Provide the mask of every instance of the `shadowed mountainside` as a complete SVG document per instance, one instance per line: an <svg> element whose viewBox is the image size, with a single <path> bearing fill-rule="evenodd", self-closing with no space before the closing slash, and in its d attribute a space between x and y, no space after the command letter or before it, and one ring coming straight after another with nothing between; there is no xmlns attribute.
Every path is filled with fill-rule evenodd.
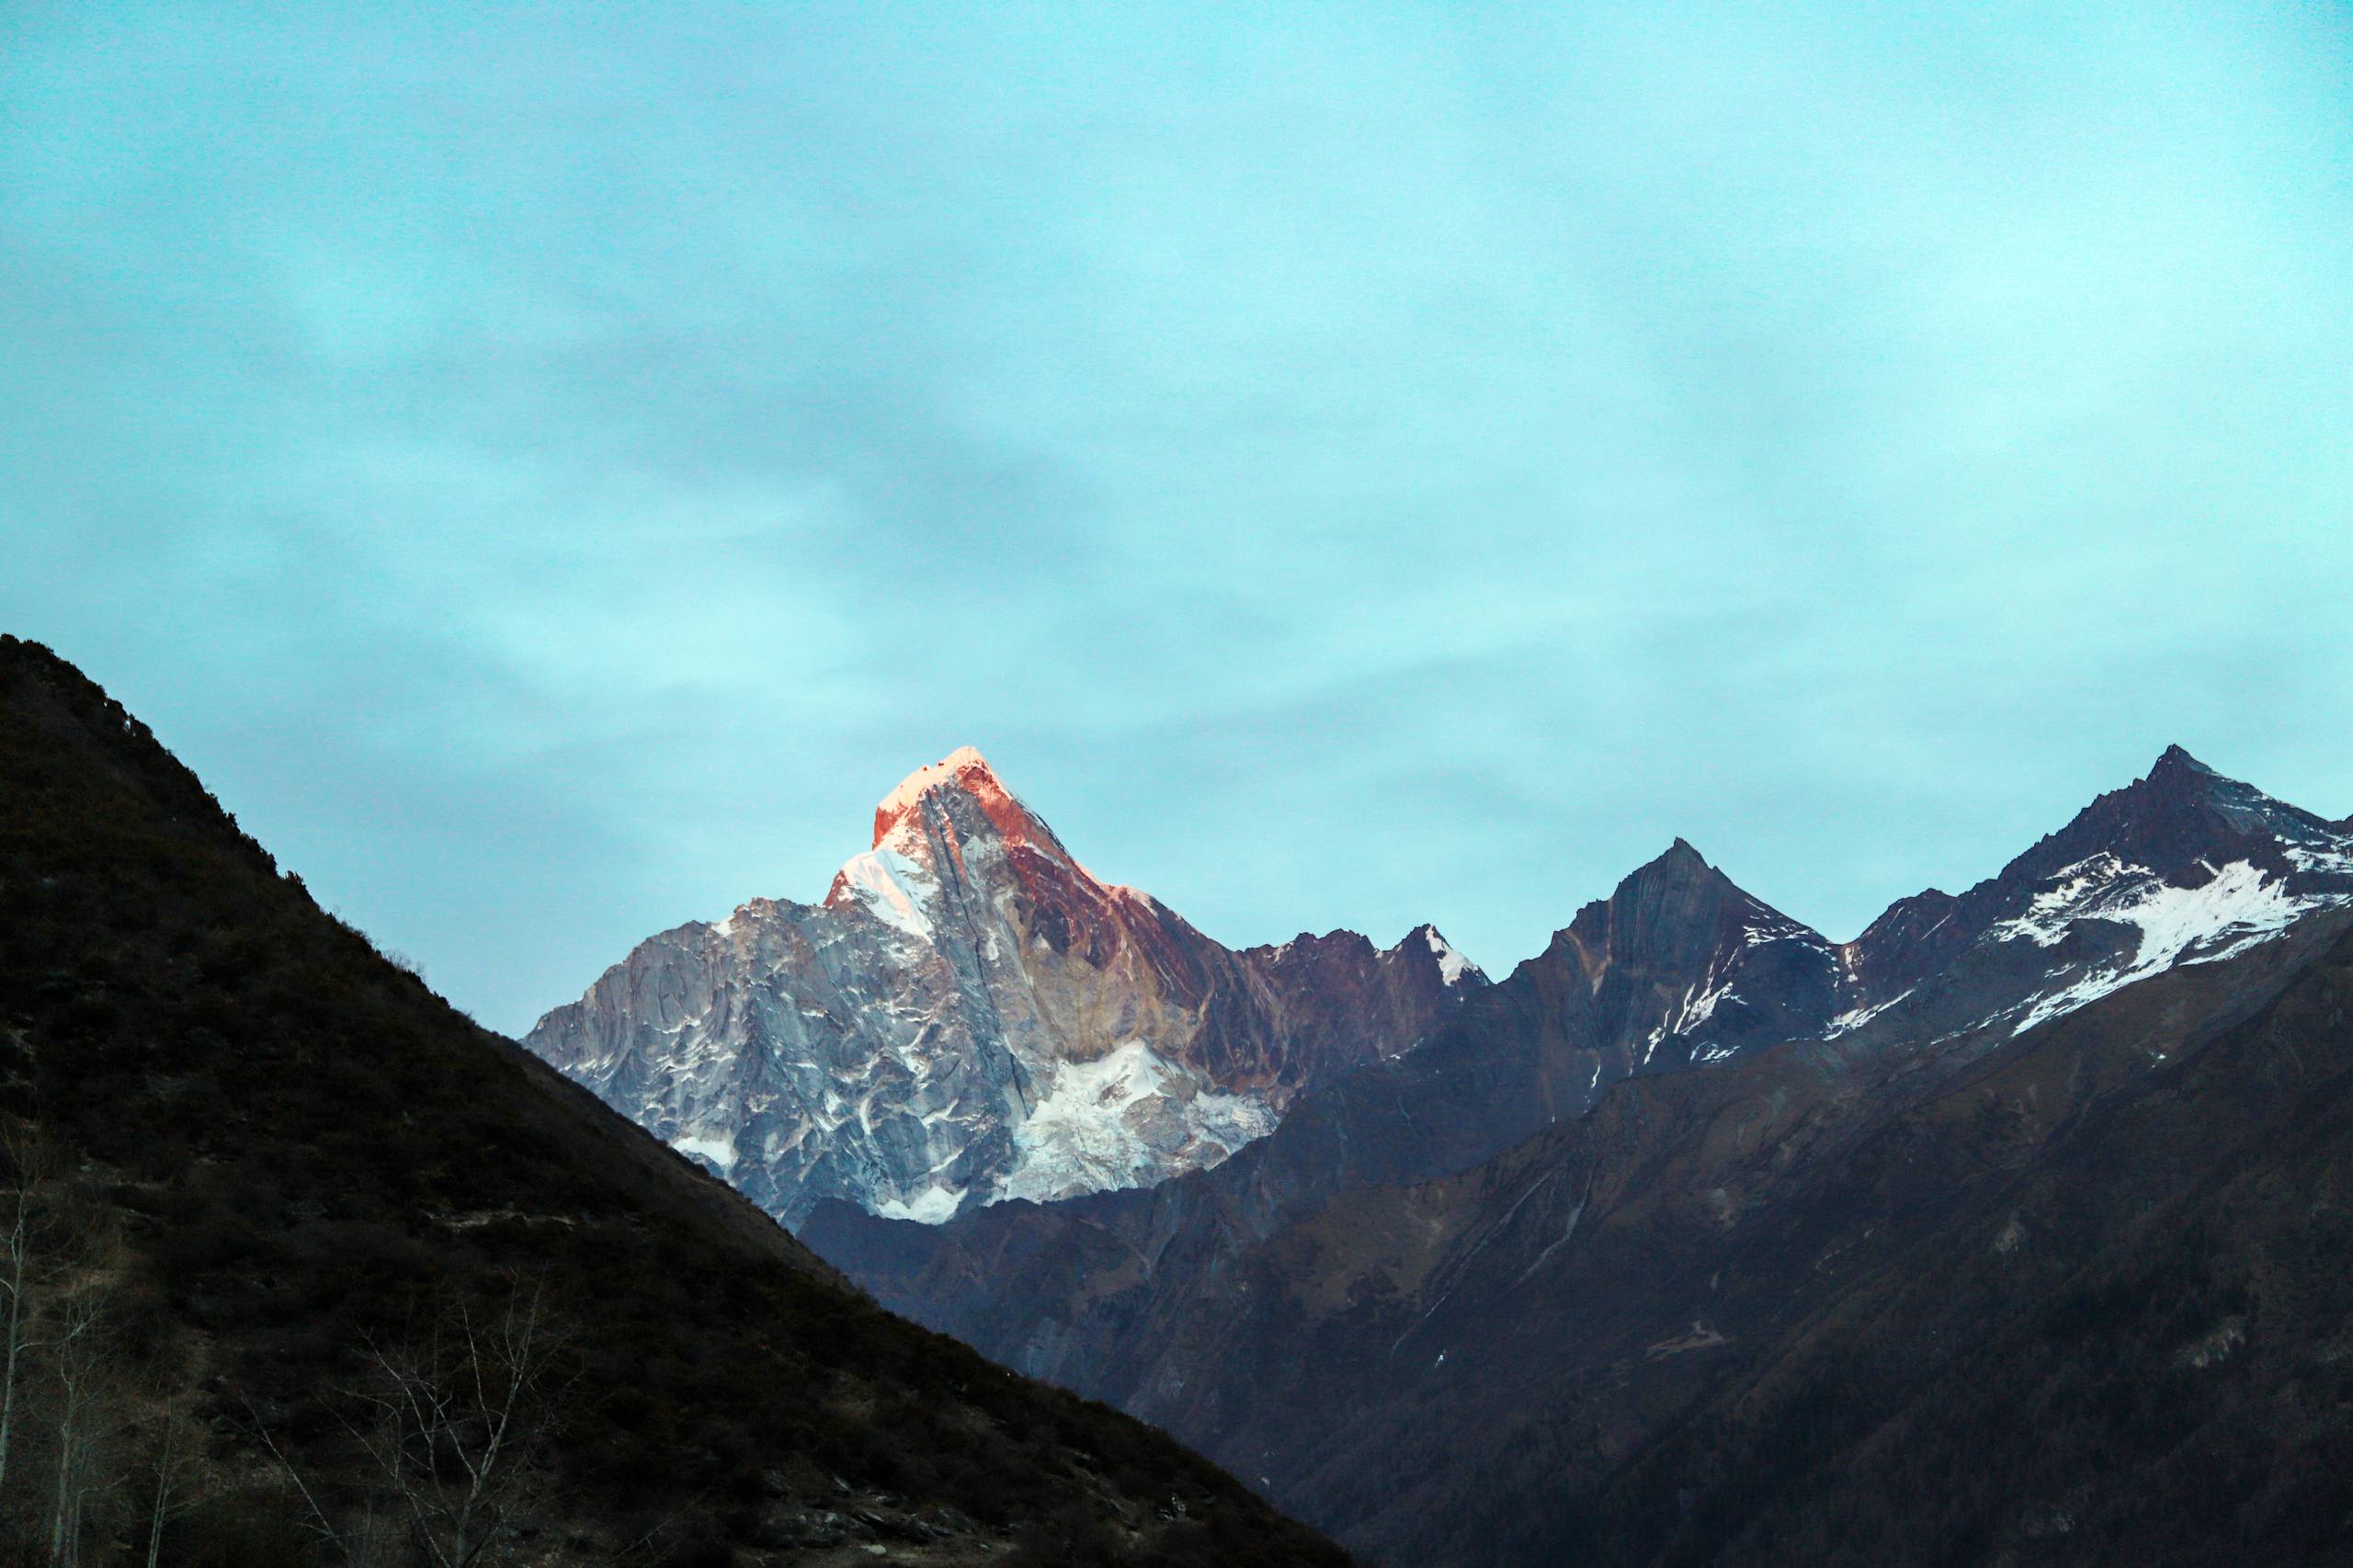
<svg viewBox="0 0 2353 1568"><path fill-rule="evenodd" d="M1638 873L1414 1054L1343 1079L1228 1165L1142 1192L993 1208L926 1228L821 1206L802 1235L890 1302L1006 1360L1159 1420L1361 1551L1416 1565L2339 1562L2353 1534L2348 1160L2353 1160L2353 962L2342 831L2174 753L1959 900L1924 894L1829 958L1842 976L1820 995L1813 944L1711 875L1684 846ZM1670 1067L1640 1058L1721 990Z"/></svg>
<svg viewBox="0 0 2353 1568"><path fill-rule="evenodd" d="M539 1562L1342 1563L1341 1554L1172 1441L1113 1411L1025 1381L875 1307L749 1204L511 1043L473 1025L316 905L120 706L43 647L0 641L0 1124L39 1130L50 1174L31 1194L39 1234L54 1242L31 1318L51 1338L85 1309L101 1327L112 1419L68 1459L121 1468L121 1484L87 1490L91 1551L127 1534L165 1428L192 1414L199 1431L165 1560L245 1567L318 1561L309 1523L396 1516L353 1414L387 1346L416 1346L419 1321L487 1323L524 1293L549 1319L548 1405L529 1455L533 1486L501 1548ZM37 1403L23 1406L0 1518L36 1518L28 1454L41 1455ZM462 1430L413 1483L447 1489Z"/></svg>

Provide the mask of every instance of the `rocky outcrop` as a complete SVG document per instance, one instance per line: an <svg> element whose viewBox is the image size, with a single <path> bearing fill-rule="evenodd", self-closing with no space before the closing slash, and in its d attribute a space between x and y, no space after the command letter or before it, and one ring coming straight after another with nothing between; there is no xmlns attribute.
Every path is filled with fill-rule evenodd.
<svg viewBox="0 0 2353 1568"><path fill-rule="evenodd" d="M790 1225L821 1198L840 1199L879 1214L930 1221L1006 1197L1044 1199L1141 1185L1216 1164L1271 1130L1297 1095L1351 1068L1404 1052L1485 982L1428 926L1385 950L1349 932L1235 952L1217 944L1144 892L1097 880L969 747L912 775L876 807L871 846L846 862L817 905L756 898L716 925L693 923L648 939L574 1003L549 1013L525 1039L529 1048L680 1150L704 1162Z"/></svg>

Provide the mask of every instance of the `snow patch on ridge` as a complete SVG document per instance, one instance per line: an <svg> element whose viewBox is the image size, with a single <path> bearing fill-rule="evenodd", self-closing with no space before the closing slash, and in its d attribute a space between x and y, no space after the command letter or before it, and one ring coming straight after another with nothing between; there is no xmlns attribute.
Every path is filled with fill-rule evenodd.
<svg viewBox="0 0 2353 1568"><path fill-rule="evenodd" d="M1435 926L1426 926L1423 931L1429 947L1438 959L1443 984L1451 986L1459 983L1466 972L1474 968L1471 961L1442 937Z"/></svg>
<svg viewBox="0 0 2353 1568"><path fill-rule="evenodd" d="M2301 846L2286 846L2281 852L2298 871L2328 875L2353 875L2353 853L2345 852L2353 846L2353 840L2340 840L2335 848L2314 849Z"/></svg>
<svg viewBox="0 0 2353 1568"><path fill-rule="evenodd" d="M1760 919L1744 925L1742 948L1748 949L1778 942L1793 940L1828 951L1829 944L1817 933L1801 924L1760 908Z"/></svg>
<svg viewBox="0 0 2353 1568"><path fill-rule="evenodd" d="M949 1187L935 1181L910 1199L889 1198L874 1204L872 1211L881 1218L909 1221L927 1224L941 1224L952 1218L961 1207L965 1194L963 1189Z"/></svg>
<svg viewBox="0 0 2353 1568"><path fill-rule="evenodd" d="M1854 1008L1833 1017L1822 1038L1826 1040L1861 1028L1881 1014L1899 1004L1913 994L1910 988L1897 995L1877 1005Z"/></svg>
<svg viewBox="0 0 2353 1568"><path fill-rule="evenodd" d="M925 906L937 897L938 886L927 868L893 848L879 847L853 856L837 873L836 887L852 894L866 910L882 922L920 939L930 940L935 931Z"/></svg>
<svg viewBox="0 0 2353 1568"><path fill-rule="evenodd" d="M1002 1183L1001 1197L1047 1200L1082 1191L1146 1185L1183 1170L1215 1165L1241 1146L1272 1131L1278 1119L1273 1109L1255 1097L1216 1091L1137 1039L1126 1041L1096 1061L1051 1062L1038 1075L1044 1088L1014 1134L1016 1163Z"/></svg>
<svg viewBox="0 0 2353 1568"><path fill-rule="evenodd" d="M2130 918L2110 913L2109 905L2125 906L2155 875L2149 868L2124 862L2107 850L2054 872L2052 885L2034 896L2025 913L1995 926L1989 934L1995 940L2030 939L2042 948L2055 946L2065 938L2076 921L2087 918Z"/></svg>
<svg viewBox="0 0 2353 1568"><path fill-rule="evenodd" d="M1687 987L1677 1006L1650 1032L1642 1062L1646 1065L1663 1040L1687 1034L1710 1018L1722 1002L1741 1000L1733 991L1733 981L1726 979L1718 983L1712 972L1708 979ZM1730 1052L1723 1052L1702 1059L1712 1062Z"/></svg>
<svg viewBox="0 0 2353 1568"><path fill-rule="evenodd" d="M2197 888L2158 881L2144 867L2126 866L2106 853L2058 873L2066 881L2037 896L2027 913L1993 929L1995 939L2029 939L2043 947L2055 946L2077 920L2098 920L2135 926L2141 935L2131 959L2112 961L2028 1006L2013 1034L2070 1013L2121 988L2180 964L2219 961L2277 937L2305 913L2344 900L2323 896L2297 897L2246 859L2231 862Z"/></svg>
<svg viewBox="0 0 2353 1568"><path fill-rule="evenodd" d="M703 1131L681 1134L670 1140L670 1146L680 1153L700 1160L716 1168L722 1176L731 1171L739 1157L733 1140L723 1133Z"/></svg>

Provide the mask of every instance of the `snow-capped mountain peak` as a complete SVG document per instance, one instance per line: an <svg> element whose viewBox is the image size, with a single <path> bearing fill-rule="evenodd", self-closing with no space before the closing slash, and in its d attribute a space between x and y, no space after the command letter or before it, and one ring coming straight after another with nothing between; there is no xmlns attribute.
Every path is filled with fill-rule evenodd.
<svg viewBox="0 0 2353 1568"><path fill-rule="evenodd" d="M720 926L692 924L649 939L574 1006L551 1012L528 1038L531 1048L792 1223L826 1195L883 1213L938 1221L971 1204L1146 1183L1216 1163L1276 1124L1303 1090L1412 1050L1487 981L1434 926L1416 926L1386 950L1348 931L1236 951L1214 942L1153 899L1094 879L974 749L963 748L911 774L877 806L871 846L846 861L821 904L753 899ZM2165 970L2228 958L2353 906L2353 832L2224 777L2174 746L2141 779L2102 795L1989 879L1956 897L1932 891L1898 902L1853 941L1838 945L1745 892L1682 838L1579 914L1512 978L1561 1011L1576 1055L1531 1089L1550 1117L1589 1102L1620 1076L1714 1065L1786 1041L1811 1041L1837 1055L1892 1044L2007 1038ZM1503 1013L1482 1005L1460 1015L1489 1028Z"/></svg>
<svg viewBox="0 0 2353 1568"><path fill-rule="evenodd" d="M1086 875L1050 827L1005 785L980 751L967 745L910 774L876 805L871 846L922 858L932 846L959 847L975 838L993 839L1006 849L1032 848L1063 866Z"/></svg>
<svg viewBox="0 0 2353 1568"><path fill-rule="evenodd" d="M1156 1180L1218 1161L1270 1128L1300 1090L1347 1066L1405 1051L1484 978L1438 939L1382 951L1346 932L1311 940L1313 961L1277 963L1268 949L1226 950L1147 896L1096 880L972 747L912 772L876 806L871 846L844 861L819 905L753 899L720 926L691 925L649 939L577 1003L543 1017L526 1044L791 1223L820 1196L844 1197L877 1213L939 1221L965 1204L1011 1197L1050 1198Z"/></svg>
<svg viewBox="0 0 2353 1568"><path fill-rule="evenodd" d="M892 823L930 790L942 785L960 786L968 777L977 783L984 779L988 788L1003 790L984 756L973 745L960 746L937 762L923 765L908 774L877 804L875 835L877 843L886 835Z"/></svg>
<svg viewBox="0 0 2353 1568"><path fill-rule="evenodd" d="M968 745L908 775L875 808L871 847L845 861L829 888L824 903L834 910L858 910L909 937L929 940L942 918L954 919L959 892L1014 882L1033 885L1044 878L1087 904L1106 903L1116 890L1107 888L1074 859L1048 825L1004 784L980 752Z"/></svg>
<svg viewBox="0 0 2353 1568"><path fill-rule="evenodd" d="M1464 983L1466 979L1483 980L1483 974L1475 964L1458 949L1432 925L1426 924L1412 934L1421 937L1438 961L1443 984L1452 986Z"/></svg>
<svg viewBox="0 0 2353 1568"><path fill-rule="evenodd" d="M2175 744L2139 779L2101 796L1988 880L1956 898L1935 892L1899 902L1847 948L1872 1018L1889 1012L1880 1029L1952 1037L1996 1022L2013 1034L2064 1016L2113 991L2180 965L2217 961L2284 934L2308 915L2353 905L2353 839L2336 825L2213 769Z"/></svg>

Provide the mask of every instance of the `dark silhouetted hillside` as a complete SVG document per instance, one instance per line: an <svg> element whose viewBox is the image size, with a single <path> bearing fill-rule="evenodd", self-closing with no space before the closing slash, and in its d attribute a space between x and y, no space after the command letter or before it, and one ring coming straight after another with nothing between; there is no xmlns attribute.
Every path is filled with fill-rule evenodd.
<svg viewBox="0 0 2353 1568"><path fill-rule="evenodd" d="M1342 1563L1343 1556L1168 1438L1107 1408L1020 1379L872 1305L756 1210L505 1040L476 1027L315 904L131 716L46 648L0 638L0 1125L40 1145L7 1175L31 1173L29 1336L0 1505L11 1549L46 1562L62 1472L73 1476L80 1562L145 1561L153 1516L165 1512L164 1562L244 1568L324 1561L320 1526L412 1550L401 1486L450 1496L486 1431L476 1421L370 1460L388 1366L413 1368L523 1304L541 1316L527 1435L507 1455L512 1524L479 1562ZM57 1369L77 1313L92 1321L91 1398L70 1411ZM158 1460L180 1463L169 1506L155 1506Z"/></svg>

